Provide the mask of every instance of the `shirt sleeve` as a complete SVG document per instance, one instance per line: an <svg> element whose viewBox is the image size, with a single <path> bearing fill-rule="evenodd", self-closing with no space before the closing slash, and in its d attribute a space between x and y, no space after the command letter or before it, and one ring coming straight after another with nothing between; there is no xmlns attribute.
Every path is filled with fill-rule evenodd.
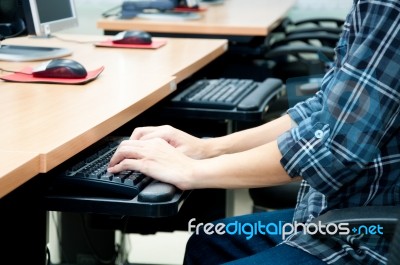
<svg viewBox="0 0 400 265"><path fill-rule="evenodd" d="M400 109L400 89L398 80L400 76L400 19L399 8L393 5L386 5L379 1L359 1L352 15L348 17L341 40L336 49L337 59L329 81L323 83L322 91L308 102L289 110L289 115L299 125L285 133L278 138L278 145L283 157L281 163L291 177L301 176L314 188L327 196L334 195L341 187L354 181L367 166L371 162L379 157L381 148L399 129L400 121L399 115Z"/></svg>
<svg viewBox="0 0 400 265"><path fill-rule="evenodd" d="M293 107L288 110L288 113L293 121L295 121L297 125L298 124L302 122L304 120L309 117L314 113L321 110L322 108L322 97L323 93L320 89L314 96L309 98L302 102L300 102ZM324 77L323 79L322 86L332 78L332 68Z"/></svg>

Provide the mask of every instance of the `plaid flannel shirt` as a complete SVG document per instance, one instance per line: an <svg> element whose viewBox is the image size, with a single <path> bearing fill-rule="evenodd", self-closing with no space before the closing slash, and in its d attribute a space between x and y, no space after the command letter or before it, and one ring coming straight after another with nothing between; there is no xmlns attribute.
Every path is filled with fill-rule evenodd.
<svg viewBox="0 0 400 265"><path fill-rule="evenodd" d="M288 113L298 126L278 137L278 146L283 156L281 163L291 177L299 176L303 178L294 217L295 222L309 223L316 217L331 209L371 205L375 206L400 204L400 35L400 0L354 0L351 11L346 19L343 32L336 48L336 59L332 68L324 77L320 91L313 97L291 108ZM389 242L382 237L367 235L346 235L317 238L300 232L290 236L284 243L304 250L320 258L328 264L386 264Z"/></svg>

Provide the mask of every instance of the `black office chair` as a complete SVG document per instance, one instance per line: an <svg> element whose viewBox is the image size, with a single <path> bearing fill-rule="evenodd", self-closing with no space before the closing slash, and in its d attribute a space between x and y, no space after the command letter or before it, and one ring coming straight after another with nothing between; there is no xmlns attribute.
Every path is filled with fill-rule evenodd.
<svg viewBox="0 0 400 265"><path fill-rule="evenodd" d="M289 18L285 18L275 30L270 34L266 38L265 43L270 49L272 45L280 45L278 43L287 39L294 38L309 39L318 40L324 45L322 46L334 47L338 38L339 38L343 28L344 20L333 18L313 18L300 20L295 22Z"/></svg>
<svg viewBox="0 0 400 265"><path fill-rule="evenodd" d="M321 17L317 18L308 18L295 21L289 18L285 19L285 27L284 29L286 34L292 34L310 32L319 32L323 31L323 32L340 34L342 31L344 20L339 18L324 18Z"/></svg>
<svg viewBox="0 0 400 265"><path fill-rule="evenodd" d="M360 207L354 207L338 209L331 210L321 215L313 220L314 223L320 223L324 225L331 223L339 224L340 223L348 223L352 226L369 225L374 225L378 224L383 227L383 236L391 239L395 233L396 227L398 225L400 218L400 206L362 206Z"/></svg>
<svg viewBox="0 0 400 265"><path fill-rule="evenodd" d="M379 224L383 229L383 236L392 241L391 242L388 257L388 265L396 265L400 264L400 251L399 253L400 245L400 206L367 206L363 207L356 207L332 210L316 218L313 222L317 224L320 222L324 225L331 223L349 223L350 227L357 227L363 225L375 225Z"/></svg>
<svg viewBox="0 0 400 265"><path fill-rule="evenodd" d="M290 18L286 18L265 40L265 52L262 58L258 60L269 66L273 77L280 78L284 83L288 78L324 74L329 67L334 59L334 49L340 37L342 30L343 20L332 18L314 18L293 22Z"/></svg>
<svg viewBox="0 0 400 265"><path fill-rule="evenodd" d="M282 39L292 35L292 36L297 34L326 33L340 35L343 28L344 20L336 18L311 18L294 21L291 18L287 17L273 30L272 34L269 34L267 38L267 43Z"/></svg>
<svg viewBox="0 0 400 265"><path fill-rule="evenodd" d="M335 26L342 23L339 19L337 23L332 23L337 19L310 19L294 22L287 18L266 37L244 38L247 41L233 40L231 41L228 53L216 62L222 62L222 68L219 63L205 74L210 77L250 78L256 80L264 80L266 76L279 78L284 82L289 78L294 77L319 74L324 73L334 57L334 48L340 36L341 26ZM248 69L248 71L243 71L243 69Z"/></svg>
<svg viewBox="0 0 400 265"><path fill-rule="evenodd" d="M335 54L333 48L324 46L318 47L309 44L295 45L287 44L289 45L278 46L270 50L265 54L264 59L270 70L273 77L281 79L285 83L289 78L298 77L303 77L324 74L332 62Z"/></svg>
<svg viewBox="0 0 400 265"><path fill-rule="evenodd" d="M324 74L331 65L334 59L335 54L334 49L339 39L339 35L337 34L322 32L313 32L309 33L298 33L285 36L285 38L273 41L266 46L268 46L267 50L262 59L268 65L271 70L272 75L276 78L280 78L284 83L288 79L294 77L301 77L313 75Z"/></svg>

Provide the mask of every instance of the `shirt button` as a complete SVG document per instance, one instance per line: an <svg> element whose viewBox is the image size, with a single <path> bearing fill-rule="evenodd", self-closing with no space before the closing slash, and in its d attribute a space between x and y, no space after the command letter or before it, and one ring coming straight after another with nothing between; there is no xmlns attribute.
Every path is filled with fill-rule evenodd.
<svg viewBox="0 0 400 265"><path fill-rule="evenodd" d="M322 130L317 130L315 133L315 137L319 139L323 138L324 134Z"/></svg>

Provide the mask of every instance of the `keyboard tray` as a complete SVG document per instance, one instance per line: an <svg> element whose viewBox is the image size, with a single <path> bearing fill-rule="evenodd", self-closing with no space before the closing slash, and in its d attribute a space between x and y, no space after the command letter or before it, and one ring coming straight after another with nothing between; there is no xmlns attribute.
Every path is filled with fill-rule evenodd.
<svg viewBox="0 0 400 265"><path fill-rule="evenodd" d="M120 142L126 137L106 137L81 152L58 167L45 174L48 178L48 186L47 193L45 197L46 210L121 215L143 217L162 217L171 216L177 214L188 192L184 192L169 184L160 182L145 176L142 177L143 181L138 183L144 183L139 190L134 190L128 189L127 191L132 193L120 193L124 187L113 181L102 181L104 174L104 168L108 163L111 156ZM99 176L97 176L98 168L101 169ZM129 184L133 179L127 179Z"/></svg>
<svg viewBox="0 0 400 265"><path fill-rule="evenodd" d="M263 119L271 102L282 94L285 88L280 79L268 78L259 84L263 89L261 97L260 94L260 90L255 93L251 93L240 101L237 106L229 109L209 106L210 107L203 107L196 104L192 106L188 102L182 103L176 100L188 93L185 88L178 88L179 93L176 95L168 102L163 110L163 114L170 116L177 116L187 118L192 118L213 119L217 120L224 119L228 119L238 121L259 121Z"/></svg>
<svg viewBox="0 0 400 265"><path fill-rule="evenodd" d="M186 192L178 191L170 201L154 203L155 202L142 202L136 197L130 200L117 198L110 198L88 197L64 194L62 195L50 194L45 197L45 204L46 210L52 211L73 212L104 214L127 216L144 217L167 217L176 215L179 211L185 199L189 194L191 192Z"/></svg>

